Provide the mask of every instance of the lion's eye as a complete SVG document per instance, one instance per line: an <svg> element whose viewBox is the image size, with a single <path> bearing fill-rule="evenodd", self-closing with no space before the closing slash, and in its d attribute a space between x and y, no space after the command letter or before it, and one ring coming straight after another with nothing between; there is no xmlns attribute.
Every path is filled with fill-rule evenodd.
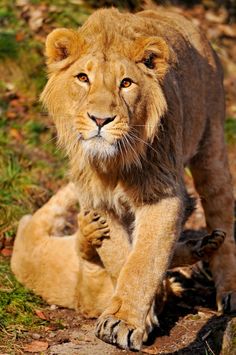
<svg viewBox="0 0 236 355"><path fill-rule="evenodd" d="M133 82L130 78L124 78L121 82L120 87L123 88L127 88L131 86Z"/></svg>
<svg viewBox="0 0 236 355"><path fill-rule="evenodd" d="M89 82L89 78L88 78L87 74L83 73L81 73L77 75L78 80L82 82Z"/></svg>

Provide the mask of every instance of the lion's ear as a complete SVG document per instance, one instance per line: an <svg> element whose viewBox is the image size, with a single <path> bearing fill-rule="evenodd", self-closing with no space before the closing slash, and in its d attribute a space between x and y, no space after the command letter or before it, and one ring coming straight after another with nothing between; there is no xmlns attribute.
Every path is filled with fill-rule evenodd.
<svg viewBox="0 0 236 355"><path fill-rule="evenodd" d="M48 36L46 40L46 55L48 59L48 65L59 62L64 61L68 58L79 54L80 52L81 42L80 38L79 33L73 30L69 29L62 28L60 29L56 29L51 32Z"/></svg>
<svg viewBox="0 0 236 355"><path fill-rule="evenodd" d="M135 44L136 48L136 62L143 63L148 69L155 70L159 78L163 78L168 68L169 50L166 42L162 38L158 37L142 37L137 39Z"/></svg>

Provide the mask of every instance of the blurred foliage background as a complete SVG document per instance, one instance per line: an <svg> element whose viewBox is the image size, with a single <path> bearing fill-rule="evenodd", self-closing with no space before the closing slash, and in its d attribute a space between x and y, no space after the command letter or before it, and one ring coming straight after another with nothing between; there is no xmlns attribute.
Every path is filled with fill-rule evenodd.
<svg viewBox="0 0 236 355"><path fill-rule="evenodd" d="M39 95L46 81L44 53L44 44L47 34L56 27L69 27L76 28L84 23L86 19L95 9L106 6L115 6L125 10L135 11L151 6L150 1L134 0L43 0L0 0L0 170L0 250L7 254L11 248L16 229L17 222L22 215L33 211L43 204L49 197L66 180L67 164L65 157L58 150L56 144L56 135L53 124L38 102ZM236 71L236 51L235 47L236 31L235 25L236 7L236 0L213 1L209 0L196 1L192 0L162 0L154 2L160 6L170 7L176 11L192 16L194 22L204 29L213 46L221 57L225 72L225 81L227 109L226 134L228 142L231 146L235 143L236 131L236 109L235 105L236 83L235 75Z"/></svg>

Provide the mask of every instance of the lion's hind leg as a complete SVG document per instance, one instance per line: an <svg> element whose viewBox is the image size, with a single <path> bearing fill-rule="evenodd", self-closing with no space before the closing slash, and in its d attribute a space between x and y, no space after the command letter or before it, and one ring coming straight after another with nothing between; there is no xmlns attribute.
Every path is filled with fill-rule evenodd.
<svg viewBox="0 0 236 355"><path fill-rule="evenodd" d="M64 187L59 190L55 195L51 197L49 201L38 210L33 216L32 222L34 229L37 229L38 233L48 234L52 236L55 235L63 235L63 229L67 223L67 219L69 211L72 207L75 207L78 200L78 192L75 185L71 182Z"/></svg>
<svg viewBox="0 0 236 355"><path fill-rule="evenodd" d="M197 155L192 160L190 166L196 188L201 198L206 220L206 224L209 232L215 229L222 229L226 234L226 238L220 249L214 253L209 261L210 265L210 269L214 280L217 291L217 302L218 310L222 311L231 309L232 313L236 311L236 261L234 253L235 247L235 242L233 238L234 199L230 173L228 165L226 149L224 144L223 131L217 124L217 115L207 132L205 140L199 148ZM225 304L229 305L225 309Z"/></svg>

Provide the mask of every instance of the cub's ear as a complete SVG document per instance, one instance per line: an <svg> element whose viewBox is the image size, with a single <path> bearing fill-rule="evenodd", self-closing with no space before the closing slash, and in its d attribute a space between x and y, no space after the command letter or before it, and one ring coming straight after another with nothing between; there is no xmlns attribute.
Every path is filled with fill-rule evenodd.
<svg viewBox="0 0 236 355"><path fill-rule="evenodd" d="M48 36L46 40L46 55L48 59L48 64L59 63L57 62L65 61L65 59L71 58L81 53L82 49L82 42L79 33L73 30L69 29L62 28L60 29L56 29L51 32Z"/></svg>
<svg viewBox="0 0 236 355"><path fill-rule="evenodd" d="M135 59L137 63L143 63L149 70L154 70L157 75L159 79L163 78L166 73L168 69L169 49L166 42L162 38L158 37L142 37L135 40L135 54L136 58Z"/></svg>

